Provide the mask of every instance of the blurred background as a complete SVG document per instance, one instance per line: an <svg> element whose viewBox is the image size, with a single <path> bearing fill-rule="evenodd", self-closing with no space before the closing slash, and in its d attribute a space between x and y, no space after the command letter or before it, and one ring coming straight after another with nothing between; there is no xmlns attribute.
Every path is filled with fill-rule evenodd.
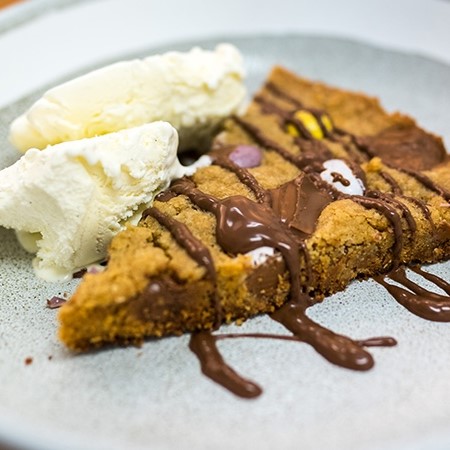
<svg viewBox="0 0 450 450"><path fill-rule="evenodd" d="M155 46L184 40L203 39L209 37L253 35L259 33L279 34L300 33L346 37L432 57L450 63L450 2L445 0L320 0L226 0L192 0L188 1L174 0L0 0L0 54L2 65L0 80L0 108L30 92L83 68Z"/></svg>

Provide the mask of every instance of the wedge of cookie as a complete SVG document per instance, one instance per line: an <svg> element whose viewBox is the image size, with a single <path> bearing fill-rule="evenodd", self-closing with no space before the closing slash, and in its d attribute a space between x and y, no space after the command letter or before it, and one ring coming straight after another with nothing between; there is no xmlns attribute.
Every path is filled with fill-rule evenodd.
<svg viewBox="0 0 450 450"><path fill-rule="evenodd" d="M212 165L200 169L191 177L175 181L169 190L159 195L138 226L128 228L112 239L106 271L96 274L86 274L75 294L60 310L60 338L69 348L80 351L112 343L137 343L148 337L212 329L225 322L241 321L260 313L272 313L288 301L292 309L301 304L303 309L327 295L343 289L352 279L390 273L402 275L401 264L444 260L450 256L450 162L440 139L422 130L408 116L386 113L375 99L304 80L282 68L276 67L243 116L230 118L216 139L210 154ZM450 320L444 306L450 307L450 300L438 298L442 310L432 320ZM420 303L416 295L410 303Z"/></svg>

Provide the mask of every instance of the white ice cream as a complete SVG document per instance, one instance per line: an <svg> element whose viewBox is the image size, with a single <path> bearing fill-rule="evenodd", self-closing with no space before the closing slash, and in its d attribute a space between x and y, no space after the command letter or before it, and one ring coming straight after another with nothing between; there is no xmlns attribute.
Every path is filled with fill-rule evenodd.
<svg viewBox="0 0 450 450"><path fill-rule="evenodd" d="M10 129L10 140L16 148L24 152L33 147L41 149L57 143L101 135L159 120L169 121L179 131L181 148L200 147L204 145L212 131L223 118L238 111L242 105L246 92L243 83L244 72L242 58L238 50L230 44L221 44L213 51L206 51L196 48L187 53L171 52L162 55L150 56L144 59L119 62L94 71L53 88L46 92L28 111L13 122Z"/></svg>
<svg viewBox="0 0 450 450"><path fill-rule="evenodd" d="M186 168L179 163L177 156L178 137L175 129L167 122L155 122L134 128L93 138L63 143L48 147L44 150L31 149L16 163L0 172L0 225L15 229L22 244L30 251L36 252L34 267L39 276L49 281L69 278L73 272L105 257L107 247L114 234L151 202L157 193L168 186L171 180L193 172L195 167ZM199 164L207 165L210 161L206 156Z"/></svg>

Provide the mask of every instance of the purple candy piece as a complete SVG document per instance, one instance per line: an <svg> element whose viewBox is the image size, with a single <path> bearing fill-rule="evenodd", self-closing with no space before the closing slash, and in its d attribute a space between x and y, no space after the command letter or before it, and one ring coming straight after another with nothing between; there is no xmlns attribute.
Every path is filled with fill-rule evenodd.
<svg viewBox="0 0 450 450"><path fill-rule="evenodd" d="M66 304L67 300L61 297L60 297L55 296L50 299L47 299L47 307L51 309L55 309L61 307L65 302Z"/></svg>
<svg viewBox="0 0 450 450"><path fill-rule="evenodd" d="M237 165L242 168L249 168L256 167L260 165L262 160L262 151L258 147L247 145L238 145L229 155L229 159L233 161Z"/></svg>

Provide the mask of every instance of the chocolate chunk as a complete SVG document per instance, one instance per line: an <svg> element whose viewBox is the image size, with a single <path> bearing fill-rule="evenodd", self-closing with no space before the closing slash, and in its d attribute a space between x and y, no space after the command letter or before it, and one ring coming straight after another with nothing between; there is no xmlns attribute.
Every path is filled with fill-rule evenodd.
<svg viewBox="0 0 450 450"><path fill-rule="evenodd" d="M370 137L358 138L358 144L366 148L367 152L372 156L378 156L386 163L396 167L404 168L414 170L428 170L445 161L448 156L440 139L416 127L398 129L394 128L388 129L374 136Z"/></svg>

